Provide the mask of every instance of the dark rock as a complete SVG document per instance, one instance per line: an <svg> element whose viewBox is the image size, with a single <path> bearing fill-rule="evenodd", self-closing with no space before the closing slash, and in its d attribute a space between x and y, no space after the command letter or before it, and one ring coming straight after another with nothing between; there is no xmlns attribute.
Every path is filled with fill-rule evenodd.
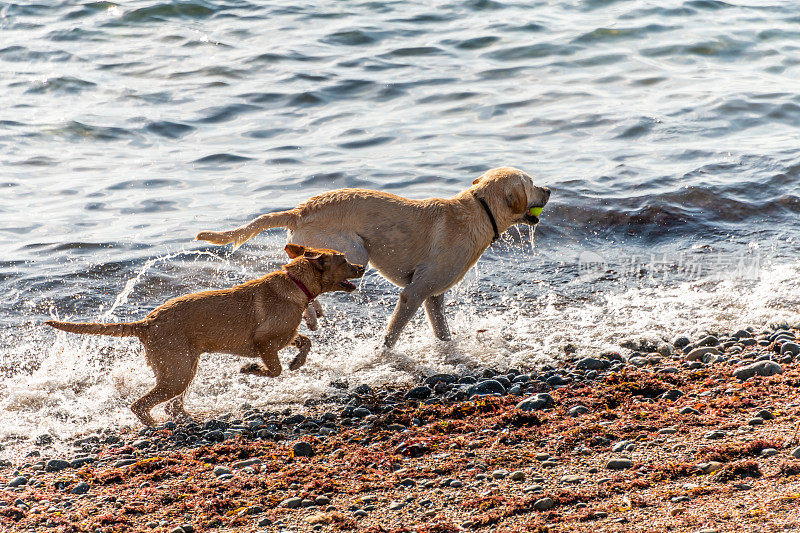
<svg viewBox="0 0 800 533"><path fill-rule="evenodd" d="M369 385L363 384L355 388L354 392L359 395L374 395L374 390Z"/></svg>
<svg viewBox="0 0 800 533"><path fill-rule="evenodd" d="M577 405L568 410L568 414L571 416L576 417L587 413L591 411L586 407L582 405Z"/></svg>
<svg viewBox="0 0 800 533"><path fill-rule="evenodd" d="M26 485L28 482L28 478L24 476L18 476L8 482L8 486L11 487L18 487Z"/></svg>
<svg viewBox="0 0 800 533"><path fill-rule="evenodd" d="M554 402L552 397L546 393L539 393L520 402L516 405L516 408L525 411L533 411L547 408L552 406Z"/></svg>
<svg viewBox="0 0 800 533"><path fill-rule="evenodd" d="M670 401L674 401L678 399L683 396L683 392L677 389L674 389L667 391L661 395L661 398Z"/></svg>
<svg viewBox="0 0 800 533"><path fill-rule="evenodd" d="M607 368L610 364L608 361L597 359L590 357L585 357L577 362L575 366L577 369L600 370Z"/></svg>
<svg viewBox="0 0 800 533"><path fill-rule="evenodd" d="M90 485L89 484L84 482L79 482L69 493L74 494L78 495L87 493L90 489Z"/></svg>
<svg viewBox="0 0 800 533"><path fill-rule="evenodd" d="M220 430L224 431L224 430L228 429L229 425L228 423L221 420L213 419L209 419L204 425L204 429L207 431Z"/></svg>
<svg viewBox="0 0 800 533"><path fill-rule="evenodd" d="M772 361L764 360L736 369L733 373L735 377L742 381L744 381L754 376L771 376L783 373L783 368L779 364Z"/></svg>
<svg viewBox="0 0 800 533"><path fill-rule="evenodd" d="M452 384L458 382L458 376L451 374L435 374L425 379L424 383L429 387L435 387L439 383Z"/></svg>
<svg viewBox="0 0 800 533"><path fill-rule="evenodd" d="M281 425L286 426L291 426L300 424L306 421L306 417L301 414L296 414L284 418L281 422Z"/></svg>
<svg viewBox="0 0 800 533"><path fill-rule="evenodd" d="M280 503L280 507L284 507L286 508L293 509L300 508L302 504L302 498L292 497L294 498L289 498L284 500Z"/></svg>
<svg viewBox="0 0 800 533"><path fill-rule="evenodd" d="M710 346L718 346L719 342L718 338L712 335L708 335L695 344L699 347Z"/></svg>
<svg viewBox="0 0 800 533"><path fill-rule="evenodd" d="M556 387L566 385L570 383L572 380L559 374L556 374L546 378L545 382L550 385Z"/></svg>
<svg viewBox="0 0 800 533"><path fill-rule="evenodd" d="M70 463L67 461L59 459L52 459L47 461L45 465L45 472L57 472L69 467Z"/></svg>
<svg viewBox="0 0 800 533"><path fill-rule="evenodd" d="M537 500L533 505L534 509L541 511L545 511L551 509L555 504L554 499L547 497Z"/></svg>
<svg viewBox="0 0 800 533"><path fill-rule="evenodd" d="M506 389L499 381L490 379L482 381L472 386L468 389L467 393L470 398L478 396L494 394L506 395Z"/></svg>
<svg viewBox="0 0 800 533"><path fill-rule="evenodd" d="M609 460L606 466L607 469L616 470L625 470L630 468L634 465L630 459L622 458L615 458L610 460Z"/></svg>
<svg viewBox="0 0 800 533"><path fill-rule="evenodd" d="M679 336L674 339L673 339L672 343L675 348L680 349L684 348L690 344L691 342L689 338L685 336Z"/></svg>
<svg viewBox="0 0 800 533"><path fill-rule="evenodd" d="M204 439L210 442L220 442L225 440L225 436L223 432L219 430L213 430L207 432L202 435Z"/></svg>
<svg viewBox="0 0 800 533"><path fill-rule="evenodd" d="M307 442L299 441L293 445L293 451L295 456L304 457L312 457L315 455L315 451L311 445Z"/></svg>
<svg viewBox="0 0 800 533"><path fill-rule="evenodd" d="M781 355L789 354L793 356L800 355L800 345L792 342L785 342L781 347L780 351Z"/></svg>
<svg viewBox="0 0 800 533"><path fill-rule="evenodd" d="M359 408L354 409L352 413L354 417L362 418L368 416L372 414L370 410L366 408L362 407L357 407Z"/></svg>
<svg viewBox="0 0 800 533"><path fill-rule="evenodd" d="M425 399L431 396L432 390L427 386L420 386L412 388L405 393L404 398L408 400L420 400Z"/></svg>

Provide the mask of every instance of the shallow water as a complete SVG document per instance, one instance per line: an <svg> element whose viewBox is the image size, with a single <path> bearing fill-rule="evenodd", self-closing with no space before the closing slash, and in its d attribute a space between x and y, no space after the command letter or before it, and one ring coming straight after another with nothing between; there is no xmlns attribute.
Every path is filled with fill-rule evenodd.
<svg viewBox="0 0 800 533"><path fill-rule="evenodd" d="M653 2L600 0L551 2L358 2L134 1L123 3L51 1L0 4L0 289L5 298L0 310L0 439L51 432L61 437L95 428L135 423L127 407L153 380L134 341L55 334L39 325L46 317L122 320L139 317L168 298L194 290L223 287L274 270L282 263L282 231L270 231L233 253L191 241L197 230L232 228L261 213L288 208L311 195L337 187L370 187L416 198L454 195L487 168L509 164L523 169L554 190L531 248L529 228L511 229L449 297L448 312L458 340L448 347L434 341L421 314L402 337L395 355L383 359L375 353L397 291L372 270L356 294L325 297L329 326L311 335L315 346L306 368L270 381L237 375L240 362L226 356L207 356L188 399L189 410L211 414L241 406L299 402L329 393L331 380L376 384L412 382L417 372L488 366L533 366L556 360L568 342L587 354L613 347L628 336L644 333L672 334L796 318L800 297L797 260L800 196L798 11L794 2Z"/></svg>

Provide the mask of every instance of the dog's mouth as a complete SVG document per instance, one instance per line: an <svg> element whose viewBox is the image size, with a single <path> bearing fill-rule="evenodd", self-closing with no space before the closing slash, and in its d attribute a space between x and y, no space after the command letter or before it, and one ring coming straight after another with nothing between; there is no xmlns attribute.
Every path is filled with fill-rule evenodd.
<svg viewBox="0 0 800 533"><path fill-rule="evenodd" d="M529 225L533 226L539 223L539 218L530 214L526 213L523 218L522 222Z"/></svg>
<svg viewBox="0 0 800 533"><path fill-rule="evenodd" d="M348 280L344 280L339 283L342 288L347 292L351 292L356 290L358 288L355 284Z"/></svg>

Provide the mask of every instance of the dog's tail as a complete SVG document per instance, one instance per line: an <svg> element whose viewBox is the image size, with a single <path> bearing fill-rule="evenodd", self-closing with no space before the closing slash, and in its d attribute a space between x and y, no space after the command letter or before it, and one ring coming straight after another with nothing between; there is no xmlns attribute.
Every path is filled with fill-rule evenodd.
<svg viewBox="0 0 800 533"><path fill-rule="evenodd" d="M147 328L146 324L142 321L127 323L78 323L49 320L44 323L58 329L74 333L115 336L116 337L126 337L133 336L140 337L145 333Z"/></svg>
<svg viewBox="0 0 800 533"><path fill-rule="evenodd" d="M272 213L259 216L247 224L231 230L218 232L212 231L202 231L196 236L196 240L204 240L219 245L234 243L234 250L241 246L243 243L267 229L277 227L289 227L297 220L298 216L295 209L291 210Z"/></svg>

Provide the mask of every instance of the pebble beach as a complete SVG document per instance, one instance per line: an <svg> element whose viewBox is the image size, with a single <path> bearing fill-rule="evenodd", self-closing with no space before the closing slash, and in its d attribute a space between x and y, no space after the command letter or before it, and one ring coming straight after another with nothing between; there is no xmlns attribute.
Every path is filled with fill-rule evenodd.
<svg viewBox="0 0 800 533"><path fill-rule="evenodd" d="M622 350L584 358L567 344L560 368L476 369L470 374L421 376L416 387L378 389L352 383L333 384L338 393L296 408L273 412L243 406L242 410L205 419L163 423L153 428L109 429L56 444L48 434L38 437L33 451L0 467L0 524L4 530L77 532L310 531L419 532L484 531L677 531L681 532L778 531L800 528L800 443L798 439L800 367L797 323L727 332L710 332L697 338L645 336L622 340Z"/></svg>

